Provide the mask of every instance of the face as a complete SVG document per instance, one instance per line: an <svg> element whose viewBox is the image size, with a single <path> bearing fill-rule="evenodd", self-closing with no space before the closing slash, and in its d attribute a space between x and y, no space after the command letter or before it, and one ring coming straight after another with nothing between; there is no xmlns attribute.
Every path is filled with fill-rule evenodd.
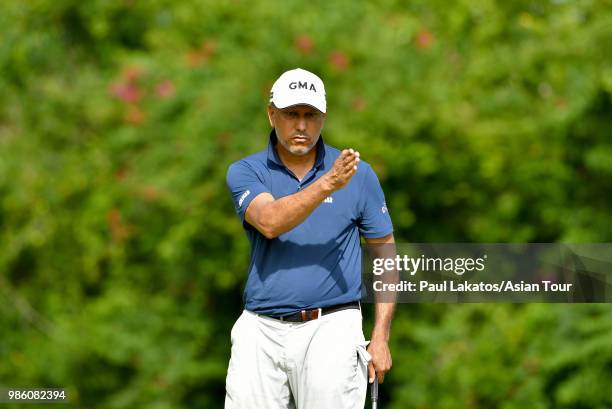
<svg viewBox="0 0 612 409"><path fill-rule="evenodd" d="M268 115L271 126L275 128L280 146L287 152L294 155L301 156L308 154L316 144L318 140L325 121L326 115L311 106L305 105L299 105L281 109L272 106L268 106Z"/></svg>

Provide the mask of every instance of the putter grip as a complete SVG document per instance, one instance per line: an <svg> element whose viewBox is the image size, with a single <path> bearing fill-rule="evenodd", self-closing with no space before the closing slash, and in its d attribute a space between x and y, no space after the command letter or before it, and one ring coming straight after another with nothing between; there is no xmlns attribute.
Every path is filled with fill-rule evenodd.
<svg viewBox="0 0 612 409"><path fill-rule="evenodd" d="M371 400L374 405L377 402L378 398L378 379L376 375L376 373L374 379L374 380L371 386Z"/></svg>

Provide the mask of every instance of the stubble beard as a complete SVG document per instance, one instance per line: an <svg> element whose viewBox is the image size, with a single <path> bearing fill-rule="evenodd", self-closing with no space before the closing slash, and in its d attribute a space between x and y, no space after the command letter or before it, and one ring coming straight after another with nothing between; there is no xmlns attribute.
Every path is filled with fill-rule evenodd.
<svg viewBox="0 0 612 409"><path fill-rule="evenodd" d="M316 140L313 144L306 146L300 146L290 145L283 141L279 139L279 143L283 146L285 150L294 155L299 156L304 156L308 154L313 149L316 144Z"/></svg>

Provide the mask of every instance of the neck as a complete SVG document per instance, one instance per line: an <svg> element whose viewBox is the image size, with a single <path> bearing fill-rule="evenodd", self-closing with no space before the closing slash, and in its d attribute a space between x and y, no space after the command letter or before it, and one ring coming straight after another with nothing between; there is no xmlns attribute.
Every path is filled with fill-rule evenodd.
<svg viewBox="0 0 612 409"><path fill-rule="evenodd" d="M316 145L306 155L295 155L288 152L278 141L275 147L279 157L285 166L293 172L297 176L299 180L302 180L303 178L313 166L315 162L317 153Z"/></svg>

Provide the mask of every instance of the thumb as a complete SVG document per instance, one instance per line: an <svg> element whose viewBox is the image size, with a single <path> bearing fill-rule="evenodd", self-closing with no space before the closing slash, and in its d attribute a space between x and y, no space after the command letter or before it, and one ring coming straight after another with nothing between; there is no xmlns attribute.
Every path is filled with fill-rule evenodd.
<svg viewBox="0 0 612 409"><path fill-rule="evenodd" d="M370 362L368 366L368 381L369 383L373 383L374 382L375 374L375 370L373 364Z"/></svg>

